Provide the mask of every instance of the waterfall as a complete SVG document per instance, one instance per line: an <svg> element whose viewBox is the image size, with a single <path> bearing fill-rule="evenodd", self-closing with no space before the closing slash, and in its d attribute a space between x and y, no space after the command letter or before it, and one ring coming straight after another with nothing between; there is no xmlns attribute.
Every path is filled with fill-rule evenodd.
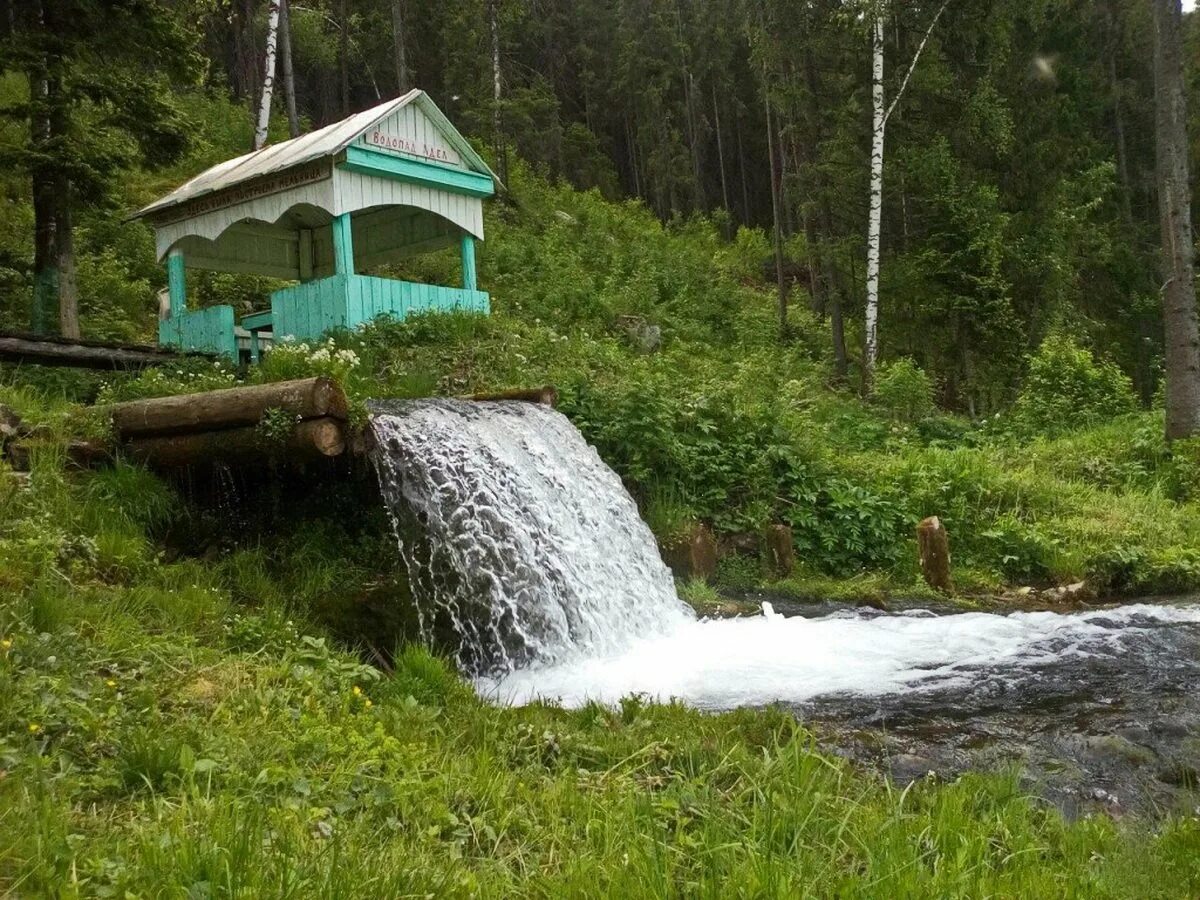
<svg viewBox="0 0 1200 900"><path fill-rule="evenodd" d="M424 636L446 638L456 645L460 666L476 675L498 675L522 667L546 665L619 652L638 638L671 632L695 617L676 595L671 574L660 558L655 541L620 480L563 415L546 406L520 402L478 402L436 399L372 403L370 419L375 440L373 459L410 580Z"/></svg>

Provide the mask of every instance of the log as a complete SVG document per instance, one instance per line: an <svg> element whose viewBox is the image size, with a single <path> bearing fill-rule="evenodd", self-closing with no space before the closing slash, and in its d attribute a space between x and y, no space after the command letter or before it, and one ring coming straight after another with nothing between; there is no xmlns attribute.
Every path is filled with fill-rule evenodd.
<svg viewBox="0 0 1200 900"><path fill-rule="evenodd" d="M920 521L917 531L919 558L923 576L927 584L934 589L944 593L953 593L954 587L951 575L951 564L948 534L937 516L932 516Z"/></svg>
<svg viewBox="0 0 1200 900"><path fill-rule="evenodd" d="M113 425L120 439L126 441L153 436L181 435L258 425L268 409L280 408L301 420L327 417L344 421L348 414L348 404L343 390L328 377L313 378L127 402L114 405L111 409Z"/></svg>
<svg viewBox="0 0 1200 900"><path fill-rule="evenodd" d="M212 354L182 353L168 349L145 345L126 345L94 341L72 340L21 333L0 332L0 360L18 363L115 370L134 369L177 362L184 358L200 356L213 358Z"/></svg>
<svg viewBox="0 0 1200 900"><path fill-rule="evenodd" d="M79 469L95 469L112 461L114 448L102 441L90 440L70 440L63 449L66 464ZM3 455L15 472L31 472L34 451L40 446L46 448L48 441L36 435L7 443L3 448Z"/></svg>
<svg viewBox="0 0 1200 900"><path fill-rule="evenodd" d="M153 468L170 469L221 462L228 463L262 463L278 459L305 462L338 456L346 450L344 423L336 418L327 416L297 422L286 441L273 443L254 425L208 432L138 437L127 442L126 451L132 458Z"/></svg>
<svg viewBox="0 0 1200 900"><path fill-rule="evenodd" d="M558 390L552 385L546 385L541 387L528 389L511 389L495 392L490 392L467 395L460 398L475 401L500 401L513 400L534 403L553 407L557 405L559 394Z"/></svg>

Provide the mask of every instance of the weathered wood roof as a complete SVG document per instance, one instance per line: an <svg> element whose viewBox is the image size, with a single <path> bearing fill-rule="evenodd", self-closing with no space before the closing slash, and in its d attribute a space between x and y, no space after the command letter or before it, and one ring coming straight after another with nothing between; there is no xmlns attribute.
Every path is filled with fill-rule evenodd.
<svg viewBox="0 0 1200 900"><path fill-rule="evenodd" d="M496 176L423 90L415 89L404 95L312 132L218 164L204 171L165 196L141 209L133 216L156 218L172 208L268 176L275 176L339 154L378 123L411 104L419 108L437 129L441 137L458 153L464 168L487 175L496 181Z"/></svg>

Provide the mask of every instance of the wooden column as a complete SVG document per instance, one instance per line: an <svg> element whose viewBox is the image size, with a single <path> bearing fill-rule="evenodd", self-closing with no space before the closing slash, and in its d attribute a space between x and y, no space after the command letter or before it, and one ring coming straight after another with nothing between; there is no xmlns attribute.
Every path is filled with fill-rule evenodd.
<svg viewBox="0 0 1200 900"><path fill-rule="evenodd" d="M477 280L474 237L470 233L463 232L461 240L462 280L464 290L477 291Z"/></svg>
<svg viewBox="0 0 1200 900"><path fill-rule="evenodd" d="M186 285L184 255L181 249L173 249L168 252L167 263L168 286L170 301L170 316L174 317L186 312Z"/></svg>
<svg viewBox="0 0 1200 900"><path fill-rule="evenodd" d="M351 221L350 213L343 213L332 220L332 235L334 255L335 273L341 275L354 275L353 248Z"/></svg>

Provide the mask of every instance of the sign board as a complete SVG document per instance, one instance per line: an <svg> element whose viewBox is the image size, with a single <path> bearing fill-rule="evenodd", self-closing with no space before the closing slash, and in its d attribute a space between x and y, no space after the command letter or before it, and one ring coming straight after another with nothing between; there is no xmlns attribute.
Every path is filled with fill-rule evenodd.
<svg viewBox="0 0 1200 900"><path fill-rule="evenodd" d="M463 169L467 168L461 158L442 133L415 104L410 104L377 124L364 133L361 140L365 146Z"/></svg>
<svg viewBox="0 0 1200 900"><path fill-rule="evenodd" d="M192 218L220 209L325 180L331 176L331 167L328 160L319 160L314 162L275 174L258 178L204 195L165 210L160 215L152 216L152 221L156 227Z"/></svg>

